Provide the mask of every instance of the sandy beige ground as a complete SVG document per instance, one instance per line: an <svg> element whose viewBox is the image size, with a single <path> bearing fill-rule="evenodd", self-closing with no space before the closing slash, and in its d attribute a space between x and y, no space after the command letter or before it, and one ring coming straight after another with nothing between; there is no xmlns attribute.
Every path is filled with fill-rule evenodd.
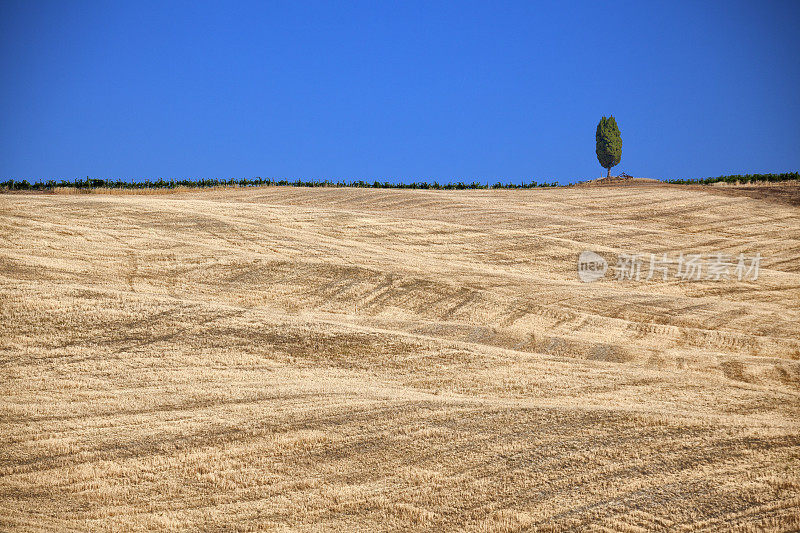
<svg viewBox="0 0 800 533"><path fill-rule="evenodd" d="M531 529L665 530L798 529L800 521L800 208L781 201L678 187L633 186L520 191L425 191L269 188L156 195L0 195L0 530L288 529L517 531ZM579 283L576 274L576 255L587 247L613 259L618 252L762 254L761 278L755 282L616 282Z"/></svg>

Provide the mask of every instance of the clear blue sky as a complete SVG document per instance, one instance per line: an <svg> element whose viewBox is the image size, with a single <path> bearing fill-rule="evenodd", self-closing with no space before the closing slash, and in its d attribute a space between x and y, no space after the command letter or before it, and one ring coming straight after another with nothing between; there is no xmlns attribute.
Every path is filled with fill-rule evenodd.
<svg viewBox="0 0 800 533"><path fill-rule="evenodd" d="M4 0L0 4L0 179L71 178L83 176L125 178L269 177L350 179L504 181L556 179L563 183L603 175L594 152L596 123L603 114L616 116L623 136L623 162L611 172L659 178L716 176L722 174L800 170L800 4L797 0L737 2L382 2L252 2L154 1L117 2Z"/></svg>

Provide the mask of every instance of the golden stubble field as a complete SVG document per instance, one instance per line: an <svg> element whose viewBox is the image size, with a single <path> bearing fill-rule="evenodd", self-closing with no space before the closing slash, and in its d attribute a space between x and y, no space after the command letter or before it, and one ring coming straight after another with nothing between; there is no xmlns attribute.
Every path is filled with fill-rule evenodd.
<svg viewBox="0 0 800 533"><path fill-rule="evenodd" d="M732 194L728 190L644 185L519 191L425 191L279 188L227 189L161 194L0 194L0 529L71 531L193 530L454 530L462 531L583 530L794 530L800 527L800 209L777 196ZM576 258L586 248L612 259L619 253L761 253L760 278L754 282L615 281L611 271L604 280L585 285L576 278Z"/></svg>

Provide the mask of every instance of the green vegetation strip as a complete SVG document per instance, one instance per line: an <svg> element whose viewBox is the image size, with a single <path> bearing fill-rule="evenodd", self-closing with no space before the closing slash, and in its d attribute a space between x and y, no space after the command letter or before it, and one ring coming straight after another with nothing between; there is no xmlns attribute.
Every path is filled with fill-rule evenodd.
<svg viewBox="0 0 800 533"><path fill-rule="evenodd" d="M428 182L396 183L375 181L371 182L361 180L349 181L312 180L308 181L264 178L257 177L252 179L232 179L164 180L165 179L136 181L88 178L83 179L36 181L32 184L26 180L9 179L0 183L0 190L22 190L45 191L60 187L82 189L106 188L115 189L157 189L266 186L329 187L456 190L475 189L527 189L541 187L558 187L557 181L550 182L524 181L520 184L498 182L492 185L475 181L470 183L458 182L450 182L443 184L436 182ZM723 176L698 179L668 179L664 183L677 184L695 184L706 185L719 182L731 183L778 182L800 180L800 173L796 172L775 174L756 174Z"/></svg>

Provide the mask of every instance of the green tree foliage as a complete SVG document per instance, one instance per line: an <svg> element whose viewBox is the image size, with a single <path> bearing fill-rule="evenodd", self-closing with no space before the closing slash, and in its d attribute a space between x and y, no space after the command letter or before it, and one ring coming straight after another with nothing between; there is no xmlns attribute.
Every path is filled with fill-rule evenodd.
<svg viewBox="0 0 800 533"><path fill-rule="evenodd" d="M603 116L598 124L596 132L596 155L602 167L607 169L607 176L610 176L610 169L621 161L621 152L622 142L620 132L616 122L613 116L607 117Z"/></svg>
<svg viewBox="0 0 800 533"><path fill-rule="evenodd" d="M720 182L732 184L745 184L763 182L773 183L777 182L794 181L800 181L800 173L796 172L788 172L784 173L757 174L737 175L732 175L692 179L670 179L665 181L674 184L682 184L707 185Z"/></svg>
<svg viewBox="0 0 800 533"><path fill-rule="evenodd" d="M107 178L105 179L87 178L86 179L66 180L37 180L32 183L25 180L8 179L0 182L0 193L8 191L51 191L56 188L72 188L84 190L95 189L157 189L266 186L335 187L414 189L460 190L465 189L527 189L543 187L558 187L558 182L539 182L529 179L520 184L498 182L493 185L477 182L466 183L462 181L445 183L433 182L390 183L375 180L371 183L366 181L294 180L267 178L213 178L170 180L165 179L133 181ZM778 174L761 174L724 176L693 179L669 179L666 183L706 185L719 182L746 184L758 182L771 182L800 181L800 172L787 172Z"/></svg>
<svg viewBox="0 0 800 533"><path fill-rule="evenodd" d="M31 184L27 180L18 181L11 179L0 182L0 191L33 190L39 191L52 190L57 187L81 189L157 189L264 186L330 187L381 188L404 189L424 189L455 190L501 188L506 189L529 189L539 187L558 187L557 181L539 183L533 180L524 181L520 184L498 182L490 187L487 183L474 181L470 183L460 181L441 184L437 181L431 182L392 183L387 181L382 182L377 180L370 182L362 180L341 181L319 180L293 180L255 177L251 179L245 178L214 178L167 180L160 178L154 181L149 179L136 181L113 179L96 179L87 177L86 179L64 180L56 181L51 179L46 181L38 180Z"/></svg>

